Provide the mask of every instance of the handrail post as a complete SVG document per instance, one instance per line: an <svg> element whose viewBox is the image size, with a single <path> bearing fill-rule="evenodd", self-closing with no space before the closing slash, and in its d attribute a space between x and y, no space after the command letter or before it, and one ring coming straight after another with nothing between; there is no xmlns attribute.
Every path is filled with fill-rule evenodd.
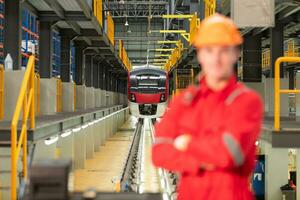
<svg viewBox="0 0 300 200"><path fill-rule="evenodd" d="M17 169L16 152L16 139L17 141L16 135L17 137L16 130L16 125L13 124L11 127L11 162L11 198L12 200L16 200L17 198L17 193L16 189L17 185L16 183L17 175Z"/></svg>
<svg viewBox="0 0 300 200"><path fill-rule="evenodd" d="M279 131L280 127L280 61L278 58L275 63L275 67L274 82L274 127L275 131Z"/></svg>
<svg viewBox="0 0 300 200"><path fill-rule="evenodd" d="M30 83L31 87L32 91L33 91L32 98L30 106L30 127L32 130L35 126L35 76L34 69L35 71L34 67L32 67L31 78L30 80L31 84ZM35 62L34 60L33 62Z"/></svg>

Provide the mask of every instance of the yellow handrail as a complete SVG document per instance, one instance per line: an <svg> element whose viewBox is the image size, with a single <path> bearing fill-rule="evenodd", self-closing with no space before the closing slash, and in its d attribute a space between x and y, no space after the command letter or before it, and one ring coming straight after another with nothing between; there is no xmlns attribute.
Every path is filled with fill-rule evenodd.
<svg viewBox="0 0 300 200"><path fill-rule="evenodd" d="M77 97L76 88L76 86L77 88L76 83L74 83L74 111L76 111L76 107L77 99L76 100Z"/></svg>
<svg viewBox="0 0 300 200"><path fill-rule="evenodd" d="M57 89L56 93L57 91L56 100L56 110L57 112L61 112L62 110L62 83L61 79L58 78L57 81Z"/></svg>
<svg viewBox="0 0 300 200"><path fill-rule="evenodd" d="M280 94L283 93L300 93L300 90L295 89L293 90L281 90L280 87L280 64L284 62L290 62L294 63L296 62L300 62L300 57L280 57L276 60L275 64L275 68L274 87L274 129L275 131L279 131L280 129Z"/></svg>
<svg viewBox="0 0 300 200"><path fill-rule="evenodd" d="M204 0L205 4L205 17L207 17L214 14L216 11L216 0Z"/></svg>
<svg viewBox="0 0 300 200"><path fill-rule="evenodd" d="M200 25L200 19L197 18L197 14L195 14L192 18L190 22L190 45L192 45L194 41L196 35L199 27Z"/></svg>
<svg viewBox="0 0 300 200"><path fill-rule="evenodd" d="M23 81L21 87L14 114L12 119L11 126L11 200L17 200L17 164L21 149L22 148L23 177L27 177L27 125L28 117L30 117L30 129L33 129L35 126L35 73L34 75L35 57L30 55L28 62L26 70ZM22 111L22 124L19 139L17 137L17 127L21 111Z"/></svg>
<svg viewBox="0 0 300 200"><path fill-rule="evenodd" d="M37 96L37 115L40 115L41 114L40 105L40 75L39 74L35 74L37 82L37 86L36 90Z"/></svg>
<svg viewBox="0 0 300 200"><path fill-rule="evenodd" d="M108 13L107 18L107 32L108 38L110 42L113 46L115 45L114 38L114 31L115 33L114 22L112 16L111 17L110 13Z"/></svg>
<svg viewBox="0 0 300 200"><path fill-rule="evenodd" d="M3 65L0 65L0 119L3 119L4 117L4 107L5 109L4 104L4 77L5 79L4 74L4 69Z"/></svg>
<svg viewBox="0 0 300 200"><path fill-rule="evenodd" d="M103 5L102 0L94 0L93 8L93 12L97 20L101 27L103 27Z"/></svg>

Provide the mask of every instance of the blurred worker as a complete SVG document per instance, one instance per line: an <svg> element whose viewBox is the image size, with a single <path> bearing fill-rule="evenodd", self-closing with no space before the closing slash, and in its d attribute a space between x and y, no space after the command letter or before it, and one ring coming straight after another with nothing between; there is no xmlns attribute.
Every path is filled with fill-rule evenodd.
<svg viewBox="0 0 300 200"><path fill-rule="evenodd" d="M152 151L152 158L155 165L181 174L178 196L178 200L250 200L254 199L249 187L249 177L254 167L255 161L255 143L260 133L263 111L261 98L255 92L247 88L242 83L237 83L234 72L234 66L239 56L239 47L243 40L241 35L231 19L216 13L202 22L193 45L197 48L197 58L201 65L203 76L199 78L199 85L190 87L174 98L161 121L156 124L155 141Z"/></svg>

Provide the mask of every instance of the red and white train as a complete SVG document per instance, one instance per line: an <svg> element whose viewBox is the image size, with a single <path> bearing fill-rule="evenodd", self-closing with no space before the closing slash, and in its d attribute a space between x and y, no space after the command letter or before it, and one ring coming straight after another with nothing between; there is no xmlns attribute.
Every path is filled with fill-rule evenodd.
<svg viewBox="0 0 300 200"><path fill-rule="evenodd" d="M131 114L138 118L158 118L162 116L167 106L168 94L168 78L167 73L163 70L151 67L141 67L133 70L129 72L128 79L128 97Z"/></svg>

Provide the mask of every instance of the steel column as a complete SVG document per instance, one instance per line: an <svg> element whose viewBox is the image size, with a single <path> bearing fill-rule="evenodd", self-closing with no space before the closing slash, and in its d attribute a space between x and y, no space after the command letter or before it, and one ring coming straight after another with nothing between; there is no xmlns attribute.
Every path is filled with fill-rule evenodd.
<svg viewBox="0 0 300 200"><path fill-rule="evenodd" d="M77 43L74 43L75 47L75 83L78 85L83 85L85 81L84 80L83 64L83 51L85 47L78 45L75 44Z"/></svg>
<svg viewBox="0 0 300 200"><path fill-rule="evenodd" d="M275 63L277 58L283 56L284 54L284 35L283 31L284 25L277 20L276 19L276 23L275 27L271 28L270 29L270 41L271 59L271 77L274 77L275 72L274 69ZM284 74L283 72L283 68L281 65L280 72L281 78L282 78Z"/></svg>
<svg viewBox="0 0 300 200"><path fill-rule="evenodd" d="M289 89L293 90L294 88L295 90L295 71L294 67L292 67L288 69L289 79Z"/></svg>
<svg viewBox="0 0 300 200"><path fill-rule="evenodd" d="M22 18L20 5L20 1L18 0L5 0L5 6L4 35L4 59L8 53L10 54L13 60L13 70L17 70L21 69L21 56L22 24Z"/></svg>
<svg viewBox="0 0 300 200"><path fill-rule="evenodd" d="M99 68L98 74L99 72L99 86L103 91L105 88L105 82L104 84L105 76L105 64L102 62L99 63L99 67L98 70Z"/></svg>
<svg viewBox="0 0 300 200"><path fill-rule="evenodd" d="M92 73L93 75L92 62L92 55L88 54L86 55L85 56L85 77L86 82L85 82L87 87L92 87L93 85L93 77Z"/></svg>
<svg viewBox="0 0 300 200"><path fill-rule="evenodd" d="M71 65L71 61L70 57L71 41L72 38L66 35L61 35L61 59L60 74L62 82L70 82L70 77L71 69L70 71Z"/></svg>
<svg viewBox="0 0 300 200"><path fill-rule="evenodd" d="M253 36L254 35L249 35L244 38L243 51L243 81L246 82L261 82L262 71L261 60L262 62L261 43L261 35L257 35Z"/></svg>
<svg viewBox="0 0 300 200"><path fill-rule="evenodd" d="M93 75L92 73L93 79L93 87L95 88L99 88L99 80L98 65L98 58L94 57L93 57L92 61Z"/></svg>
<svg viewBox="0 0 300 200"><path fill-rule="evenodd" d="M52 76L52 55L53 51L52 32L52 22L45 21L41 21L40 24L39 51L39 69L40 77L43 78L51 78Z"/></svg>

